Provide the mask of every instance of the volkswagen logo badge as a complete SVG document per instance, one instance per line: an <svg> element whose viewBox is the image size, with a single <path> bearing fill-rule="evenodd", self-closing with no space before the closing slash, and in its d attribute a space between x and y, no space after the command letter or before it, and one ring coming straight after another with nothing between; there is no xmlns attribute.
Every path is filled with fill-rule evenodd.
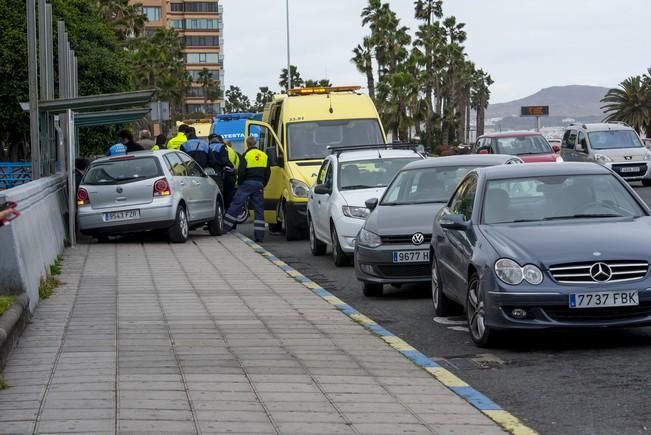
<svg viewBox="0 0 651 435"><path fill-rule="evenodd" d="M590 274L593 280L597 282L605 282L609 281L612 277L612 269L607 264L599 262L601 263L595 263L590 269Z"/></svg>
<svg viewBox="0 0 651 435"><path fill-rule="evenodd" d="M116 192L120 194L123 193L123 188L121 187L117 187L116 190Z"/></svg>
<svg viewBox="0 0 651 435"><path fill-rule="evenodd" d="M424 242L425 238L425 237L422 233L418 232L420 233L415 233L412 237L412 243L415 245L420 245Z"/></svg>

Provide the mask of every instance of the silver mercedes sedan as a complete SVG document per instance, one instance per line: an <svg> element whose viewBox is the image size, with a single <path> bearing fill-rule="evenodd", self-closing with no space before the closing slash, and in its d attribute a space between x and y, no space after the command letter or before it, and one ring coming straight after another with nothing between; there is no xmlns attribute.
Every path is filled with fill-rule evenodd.
<svg viewBox="0 0 651 435"><path fill-rule="evenodd" d="M77 217L78 227L82 234L93 236L102 241L113 235L156 230L164 231L172 242L183 243L188 241L190 229L206 226L211 236L221 235L223 231L223 196L217 184L193 159L183 152L174 150L159 150L130 153L122 156L100 158L94 161L82 180L77 193Z"/></svg>

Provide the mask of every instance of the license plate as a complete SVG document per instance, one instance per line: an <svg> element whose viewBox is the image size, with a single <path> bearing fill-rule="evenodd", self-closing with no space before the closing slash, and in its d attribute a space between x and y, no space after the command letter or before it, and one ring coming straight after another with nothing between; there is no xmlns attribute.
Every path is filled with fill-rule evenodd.
<svg viewBox="0 0 651 435"><path fill-rule="evenodd" d="M429 262L429 250L418 250L416 251L413 250L409 251L393 251L393 263L418 263Z"/></svg>
<svg viewBox="0 0 651 435"><path fill-rule="evenodd" d="M569 307L572 308L585 308L606 307L635 306L639 305L638 291L617 291L613 292L602 292L588 293L570 294Z"/></svg>
<svg viewBox="0 0 651 435"><path fill-rule="evenodd" d="M639 172L640 170L640 168L636 167L623 167L619 170L624 173L628 173Z"/></svg>
<svg viewBox="0 0 651 435"><path fill-rule="evenodd" d="M106 222L122 221L136 219L140 218L140 210L136 209L137 210L130 210L115 212L110 212L104 213L103 219L105 223Z"/></svg>

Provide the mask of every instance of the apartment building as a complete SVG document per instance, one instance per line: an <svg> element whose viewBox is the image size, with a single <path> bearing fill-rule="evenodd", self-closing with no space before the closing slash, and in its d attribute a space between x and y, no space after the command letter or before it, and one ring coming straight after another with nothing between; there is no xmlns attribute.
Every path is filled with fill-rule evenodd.
<svg viewBox="0 0 651 435"><path fill-rule="evenodd" d="M185 113L203 112L203 91L197 82L199 73L203 68L207 68L212 74L212 78L222 83L222 95L220 99L209 104L208 111L217 114L221 114L223 106L224 61L223 52L223 6L219 5L219 0L188 1L178 0L131 0L131 2L142 4L144 14L147 15L146 32L150 32L160 27L175 28L184 39L186 47L184 51L186 69L194 81L193 86L188 90L185 100Z"/></svg>

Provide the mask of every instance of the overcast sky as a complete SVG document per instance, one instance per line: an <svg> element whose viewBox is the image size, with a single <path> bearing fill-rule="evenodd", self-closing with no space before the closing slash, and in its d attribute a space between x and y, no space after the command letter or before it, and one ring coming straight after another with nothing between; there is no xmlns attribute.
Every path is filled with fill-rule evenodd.
<svg viewBox="0 0 651 435"><path fill-rule="evenodd" d="M443 3L445 13L456 17L467 24L468 39L466 45L471 60L491 74L496 83L492 87L492 103L508 101L527 96L547 86L578 84L614 86L628 76L642 74L651 66L651 0L448 0ZM333 84L365 84L365 80L350 61L352 48L357 45L369 30L361 27L360 13L368 0L290 0L291 62L297 65L303 78L314 79L329 78ZM226 86L238 85L253 99L258 87L266 85L277 91L279 71L286 66L285 0L221 0L224 7L225 71ZM389 0L404 24L414 30L418 25L413 18L413 0Z"/></svg>

